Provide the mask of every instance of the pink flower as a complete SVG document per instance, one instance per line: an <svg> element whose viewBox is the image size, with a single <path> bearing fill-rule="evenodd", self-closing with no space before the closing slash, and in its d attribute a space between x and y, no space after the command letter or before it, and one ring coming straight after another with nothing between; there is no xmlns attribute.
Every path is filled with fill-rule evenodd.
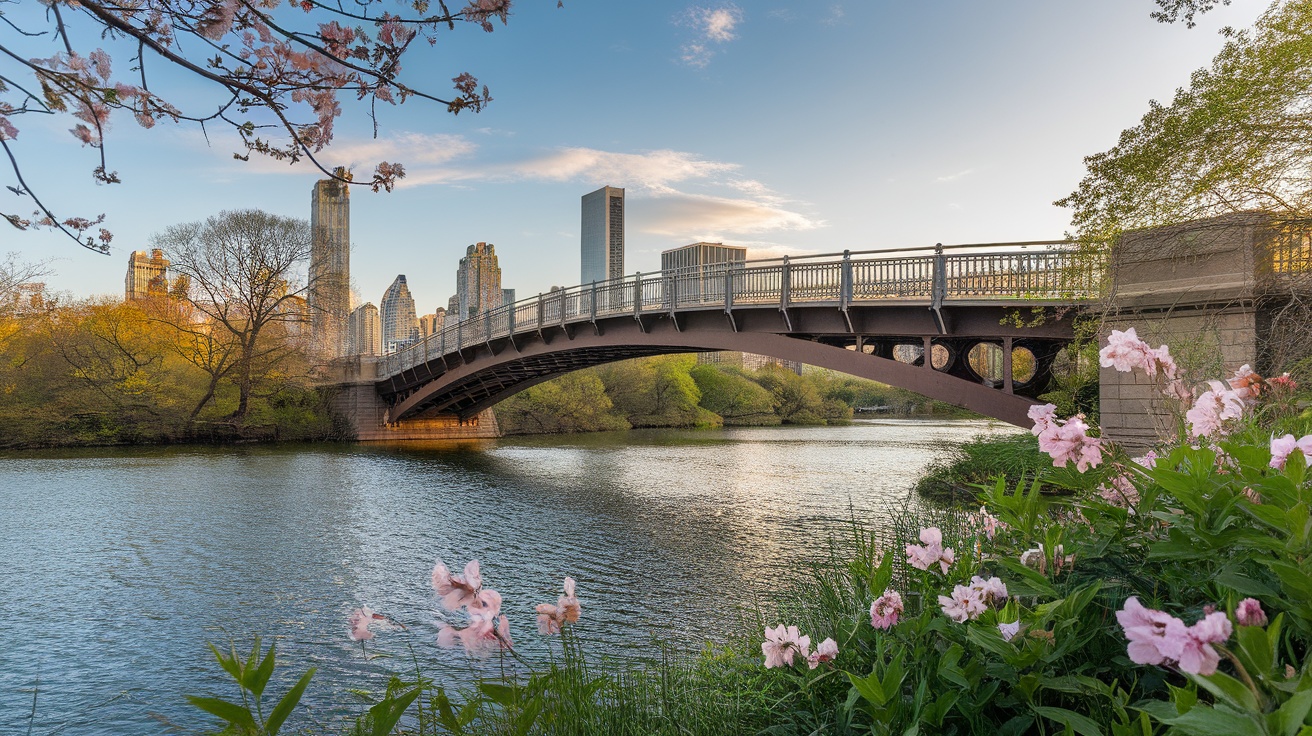
<svg viewBox="0 0 1312 736"><path fill-rule="evenodd" d="M1100 440L1087 435L1089 427L1083 420L1082 414L1063 421L1058 420L1050 422L1038 433L1039 449L1052 457L1054 467L1065 467L1068 462L1074 461L1078 471L1082 473L1091 467L1095 467L1102 462L1102 453Z"/></svg>
<svg viewBox="0 0 1312 736"><path fill-rule="evenodd" d="M1150 450L1144 455L1137 458L1133 458L1133 462L1134 462L1146 468L1151 469L1155 468L1156 463L1159 458L1154 451Z"/></svg>
<svg viewBox="0 0 1312 736"><path fill-rule="evenodd" d="M890 588L872 603L870 613L872 627L883 630L889 629L896 624L904 609L904 604L899 593Z"/></svg>
<svg viewBox="0 0 1312 736"><path fill-rule="evenodd" d="M988 540L993 540L998 530L1006 527L1006 524L1002 522L988 512L986 508L982 506L978 514L974 519L975 524L978 529L983 532Z"/></svg>
<svg viewBox="0 0 1312 736"><path fill-rule="evenodd" d="M1139 497L1138 491L1127 474L1121 474L1110 478L1111 486L1099 485L1099 497L1111 504L1125 508L1129 508L1138 503Z"/></svg>
<svg viewBox="0 0 1312 736"><path fill-rule="evenodd" d="M1270 463L1270 467L1278 469L1283 469L1287 461L1288 456L1297 448L1297 439L1291 434L1287 434L1279 438L1272 438L1270 442L1270 450L1272 457Z"/></svg>
<svg viewBox="0 0 1312 736"><path fill-rule="evenodd" d="M432 586L442 598L442 605L448 610L455 611L463 606L478 605L477 595L482 583L478 560L472 560L465 566L463 575L453 575L439 558L432 572Z"/></svg>
<svg viewBox="0 0 1312 736"><path fill-rule="evenodd" d="M1034 426L1031 431L1036 436L1042 433L1055 419L1056 406L1050 403L1048 404L1031 406L1026 415L1034 422Z"/></svg>
<svg viewBox="0 0 1312 736"><path fill-rule="evenodd" d="M924 546L908 544L905 548L909 565L921 570L928 570L935 564L939 564L943 574L947 574L948 570L955 560L955 554L953 548L943 548L941 531L936 527L930 527L921 530L919 537Z"/></svg>
<svg viewBox="0 0 1312 736"><path fill-rule="evenodd" d="M385 617L372 611L368 606L353 610L348 619L350 627L349 636L352 641L362 641L374 638L375 634L367 628L373 620L385 620Z"/></svg>
<svg viewBox="0 0 1312 736"><path fill-rule="evenodd" d="M1020 621L1009 623L999 623L998 628L1001 635L1004 640L1009 642L1018 634L1020 627Z"/></svg>
<svg viewBox="0 0 1312 736"><path fill-rule="evenodd" d="M1272 378L1267 381L1268 385L1281 393L1292 394L1297 388L1297 382L1286 372L1280 376Z"/></svg>
<svg viewBox="0 0 1312 736"><path fill-rule="evenodd" d="M1232 633L1231 623L1223 612L1212 612L1191 627L1186 627L1180 619L1160 611L1145 608L1133 596L1126 600L1124 609L1117 612L1117 618L1130 642L1126 650L1132 661L1140 664L1158 665L1165 663L1176 663L1182 671L1194 674L1209 675L1215 673L1220 657L1210 644L1225 642Z"/></svg>
<svg viewBox="0 0 1312 736"><path fill-rule="evenodd" d="M971 587L956 585L953 590L952 596L938 596L938 601L944 614L949 618L959 623L975 619L987 610L981 591Z"/></svg>
<svg viewBox="0 0 1312 736"><path fill-rule="evenodd" d="M463 645L468 655L482 658L495 649L510 649L513 645L510 635L508 620L505 616L499 615L491 617L471 614L470 625L464 628L458 628L444 623L439 625L437 640L438 646L449 647Z"/></svg>
<svg viewBox="0 0 1312 736"><path fill-rule="evenodd" d="M1101 367L1113 367L1120 372L1130 372L1137 368L1144 368L1145 364L1151 362L1156 363L1151 350L1146 343L1138 338L1133 327L1123 332L1114 330L1109 334L1107 346L1101 349L1099 354Z"/></svg>
<svg viewBox="0 0 1312 736"><path fill-rule="evenodd" d="M814 669L821 663L833 661L837 657L838 649L836 643L832 638L827 638L819 644L814 652L807 656L807 662L810 669Z"/></svg>
<svg viewBox="0 0 1312 736"><path fill-rule="evenodd" d="M1167 625L1172 622L1180 623L1179 620L1163 612L1143 607L1136 598L1132 596L1126 600L1123 609L1115 614L1129 642L1127 652L1132 661L1138 664L1158 665L1168 660L1174 660L1178 658L1181 646L1178 638L1167 639Z"/></svg>
<svg viewBox="0 0 1312 736"><path fill-rule="evenodd" d="M1218 381L1211 381L1209 390L1200 395L1191 409L1186 412L1186 419L1190 422L1191 434L1195 437L1212 437L1221 432L1223 421L1240 417L1244 407L1242 399L1233 390L1229 390Z"/></svg>
<svg viewBox="0 0 1312 736"><path fill-rule="evenodd" d="M1164 390L1164 394L1169 397L1174 398L1183 403L1192 403L1194 399L1193 393L1186 385L1183 381L1177 379L1169 382Z"/></svg>
<svg viewBox="0 0 1312 736"><path fill-rule="evenodd" d="M1008 596L1006 587L998 577L992 577L986 580L979 576L972 576L970 588L978 592L981 599L985 604L999 604L1005 602Z"/></svg>
<svg viewBox="0 0 1312 736"><path fill-rule="evenodd" d="M1262 627L1267 625L1268 619L1261 606L1260 602L1252 598L1246 598L1237 606L1235 617L1240 626L1253 626Z"/></svg>
<svg viewBox="0 0 1312 736"><path fill-rule="evenodd" d="M765 626L765 641L762 645L762 650L765 657L764 667L769 668L791 666L795 657L799 654L805 659L808 655L810 641L808 636L800 635L796 626L789 626L779 625L775 630Z"/></svg>
<svg viewBox="0 0 1312 736"><path fill-rule="evenodd" d="M564 584L565 595L558 598L557 604L540 604L536 606L538 629L543 634L552 634L560 632L563 624L577 622L581 613L581 606L574 596L576 583L571 577L566 577Z"/></svg>

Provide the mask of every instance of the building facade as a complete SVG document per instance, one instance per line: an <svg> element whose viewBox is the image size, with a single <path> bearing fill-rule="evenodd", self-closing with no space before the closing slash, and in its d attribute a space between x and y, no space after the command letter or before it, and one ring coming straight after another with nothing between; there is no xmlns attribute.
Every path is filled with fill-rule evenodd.
<svg viewBox="0 0 1312 736"><path fill-rule="evenodd" d="M366 303L351 312L348 321L348 354L355 355L374 356L382 354L382 333L380 313L379 309L371 303Z"/></svg>
<svg viewBox="0 0 1312 736"><path fill-rule="evenodd" d="M314 186L311 205L311 228L312 240L309 273L308 305L311 316L311 331L316 350L322 358L330 359L348 354L347 322L350 311L350 211L349 188L343 183L333 180L320 180Z"/></svg>
<svg viewBox="0 0 1312 736"><path fill-rule="evenodd" d="M418 330L414 300L408 288L405 274L400 274L387 289L380 303L380 313L382 340L382 345L386 353L391 353L413 342L417 338Z"/></svg>
<svg viewBox="0 0 1312 736"><path fill-rule="evenodd" d="M434 314L424 315L419 318L419 335L421 339L426 338L441 331L445 325L446 309L439 307Z"/></svg>
<svg viewBox="0 0 1312 736"><path fill-rule="evenodd" d="M130 256L125 282L125 300L138 300L168 296L170 286L168 276L169 260L165 258L161 249L153 249L148 255L146 251L134 251Z"/></svg>
<svg viewBox="0 0 1312 736"><path fill-rule="evenodd" d="M677 299L686 303L724 299L726 271L745 266L747 251L746 247L726 246L722 243L700 242L661 252L661 267L663 272L674 276L671 284Z"/></svg>
<svg viewBox="0 0 1312 736"><path fill-rule="evenodd" d="M502 305L508 305L512 304L517 300L516 295L516 289L502 289L502 294L501 301Z"/></svg>
<svg viewBox="0 0 1312 736"><path fill-rule="evenodd" d="M473 245L468 246L466 256L460 260L457 273L457 294L460 319L467 319L500 306L502 298L501 273L493 244L480 242Z"/></svg>
<svg viewBox="0 0 1312 736"><path fill-rule="evenodd" d="M624 215L625 189L606 186L581 197L581 284L620 278L624 276L624 256L625 244Z"/></svg>
<svg viewBox="0 0 1312 736"><path fill-rule="evenodd" d="M453 324L460 321L459 294L450 296L446 312L445 320Z"/></svg>

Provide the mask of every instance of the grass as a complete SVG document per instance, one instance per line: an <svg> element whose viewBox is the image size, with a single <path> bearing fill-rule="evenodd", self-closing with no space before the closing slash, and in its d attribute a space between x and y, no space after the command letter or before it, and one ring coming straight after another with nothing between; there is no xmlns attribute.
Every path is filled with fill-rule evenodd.
<svg viewBox="0 0 1312 736"><path fill-rule="evenodd" d="M974 486L993 483L1000 476L1005 476L1013 486L1020 478L1033 478L1040 469L1051 466L1051 460L1039 451L1036 437L1028 433L999 437L979 437L960 446L954 455L949 455L932 465L917 483L916 490L921 497L955 505L972 505L976 497Z"/></svg>

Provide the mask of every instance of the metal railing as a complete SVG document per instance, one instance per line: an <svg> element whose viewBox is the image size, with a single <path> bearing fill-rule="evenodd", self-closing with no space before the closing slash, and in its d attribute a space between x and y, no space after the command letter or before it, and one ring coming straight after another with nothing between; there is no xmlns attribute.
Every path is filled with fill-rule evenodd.
<svg viewBox="0 0 1312 736"><path fill-rule="evenodd" d="M446 327L415 344L385 357L382 375L391 376L440 357L511 335L623 315L641 316L687 309L722 309L728 312L737 307L831 303L845 310L848 305L895 300L924 301L937 306L950 301L989 300L1051 300L1076 301L1096 298L1101 294L1102 263L1072 250L1068 243L1047 241L983 246L954 246L919 249L919 254L889 257L890 251L848 252L791 258L713 264L645 274L555 290L505 305Z"/></svg>

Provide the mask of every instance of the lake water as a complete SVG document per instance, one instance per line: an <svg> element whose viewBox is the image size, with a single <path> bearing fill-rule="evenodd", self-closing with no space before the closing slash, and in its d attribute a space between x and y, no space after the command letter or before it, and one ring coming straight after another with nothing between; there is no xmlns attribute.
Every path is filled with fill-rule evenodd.
<svg viewBox="0 0 1312 736"><path fill-rule="evenodd" d="M182 701L185 693L233 697L204 643L248 645L255 634L278 642L281 678L269 689L281 694L286 679L312 665L320 668L305 698L310 713L327 718L347 700L346 687L381 690L389 672L407 668L411 647L429 676L458 685L478 670L460 653L433 646L439 608L428 581L439 556L455 570L470 558L481 559L485 584L502 592L518 648L528 659L544 659L548 643L534 629L533 605L556 600L563 576L574 576L585 615L577 629L593 652L641 656L656 638L718 639L734 621L723 601L748 601L787 579L854 515L872 525L912 503L910 488L924 467L949 447L979 434L1017 431L995 422L875 420L841 427L660 431L508 439L450 447L307 446L106 450L0 456L0 617L8 624L0 648L0 733L137 735L169 732L168 721L200 729L212 721ZM365 604L409 626L369 642L368 653L398 656L369 659L346 637L348 612Z"/></svg>

